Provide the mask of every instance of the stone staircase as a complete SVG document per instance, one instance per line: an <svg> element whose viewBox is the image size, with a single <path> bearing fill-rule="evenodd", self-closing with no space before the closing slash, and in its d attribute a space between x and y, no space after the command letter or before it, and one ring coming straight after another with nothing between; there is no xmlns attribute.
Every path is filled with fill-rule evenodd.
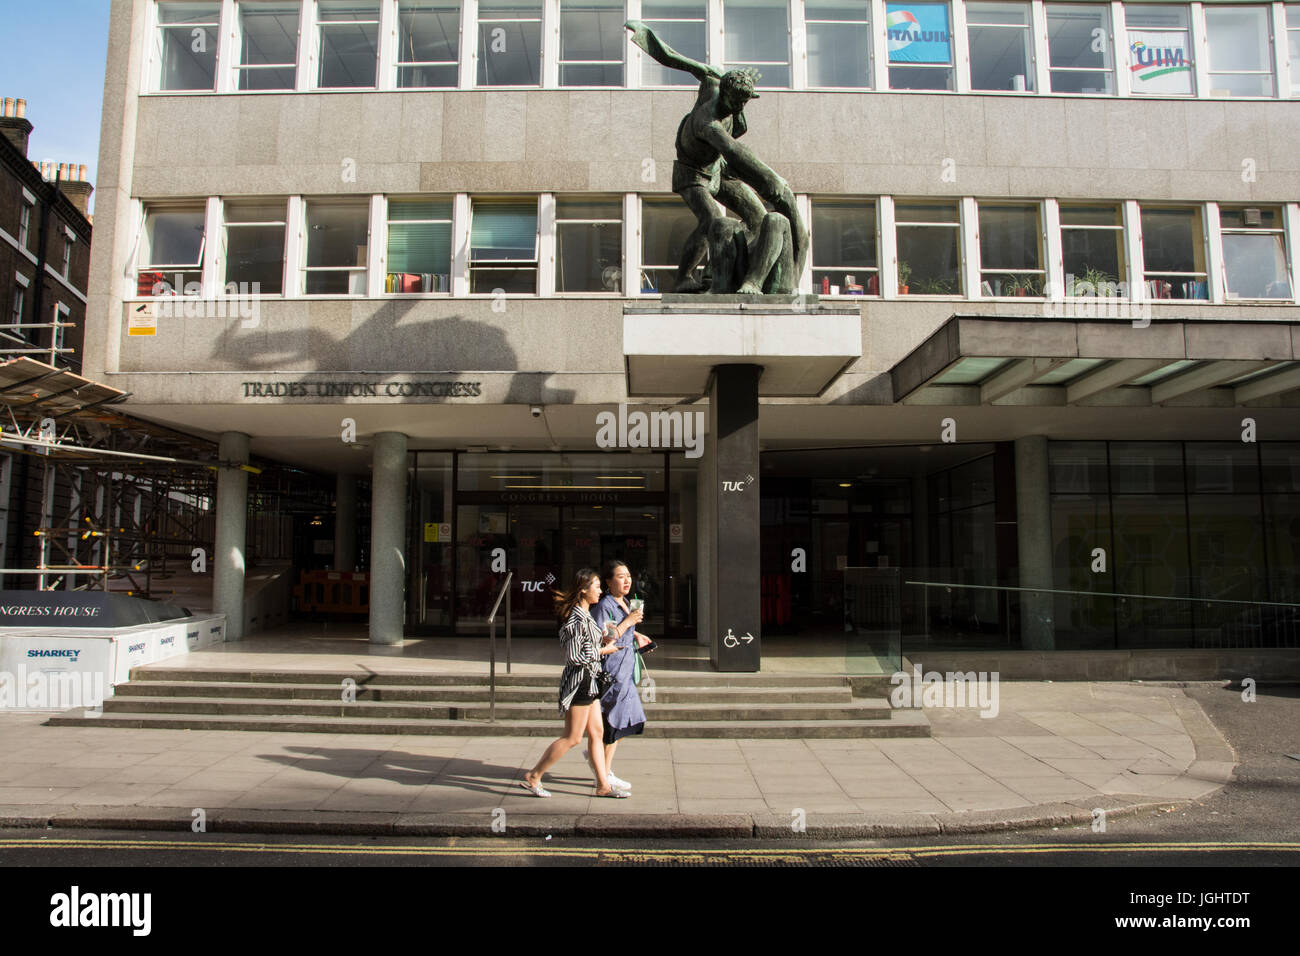
<svg viewBox="0 0 1300 956"><path fill-rule="evenodd" d="M117 687L114 696L104 702L102 716L75 710L50 718L49 725L168 729L381 734L556 737L563 728L556 702L557 674L497 675L495 723L489 720L489 689L487 675L310 671L259 671L152 667L133 669L130 681ZM888 702L889 679L814 675L731 674L679 671L655 671L654 684L641 692L647 714L646 736L673 738L842 738L930 736L930 724L920 710L894 710ZM346 680L355 681L354 701L344 701Z"/></svg>

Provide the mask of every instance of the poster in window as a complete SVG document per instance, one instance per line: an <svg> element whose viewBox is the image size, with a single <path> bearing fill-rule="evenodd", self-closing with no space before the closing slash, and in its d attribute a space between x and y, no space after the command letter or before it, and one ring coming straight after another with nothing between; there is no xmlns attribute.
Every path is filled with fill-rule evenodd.
<svg viewBox="0 0 1300 956"><path fill-rule="evenodd" d="M888 3L886 21L888 39L889 59L891 63L948 64L952 62L948 14L948 5L944 3L923 2L919 3Z"/></svg>
<svg viewBox="0 0 1300 956"><path fill-rule="evenodd" d="M1191 94L1193 63L1187 34L1158 31L1130 30L1130 69L1133 81L1133 92L1141 94Z"/></svg>

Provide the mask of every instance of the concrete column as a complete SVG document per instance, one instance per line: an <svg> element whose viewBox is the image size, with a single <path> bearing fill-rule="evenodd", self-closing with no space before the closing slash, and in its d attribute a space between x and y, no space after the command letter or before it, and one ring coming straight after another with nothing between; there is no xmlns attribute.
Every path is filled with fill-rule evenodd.
<svg viewBox="0 0 1300 956"><path fill-rule="evenodd" d="M248 472L238 468L221 468L217 474L215 554L213 558L213 609L226 615L226 641L238 641L244 636L244 607ZM220 436L219 457L222 461L247 463L249 458L249 435L228 431Z"/></svg>
<svg viewBox="0 0 1300 956"><path fill-rule="evenodd" d="M710 399L710 426L706 446L716 463L712 487L700 489L716 501L711 603L715 620L711 636L711 658L718 671L759 671L761 660L761 596L758 386L762 366L737 364L714 367Z"/></svg>
<svg viewBox="0 0 1300 956"><path fill-rule="evenodd" d="M384 432L374 437L372 472L370 599L370 642L374 644L400 644L403 638L404 619L405 561L404 551L407 511L407 437L402 433Z"/></svg>
<svg viewBox="0 0 1300 956"><path fill-rule="evenodd" d="M1053 588L1053 562L1047 440L1045 436L1028 436L1015 440L1015 453L1019 586L1031 588ZM1024 649L1049 650L1055 647L1054 600L1052 595L1020 593L1022 645Z"/></svg>
<svg viewBox="0 0 1300 956"><path fill-rule="evenodd" d="M354 475L340 473L336 478L335 538L333 568L338 571L351 572L356 568L356 540L357 480Z"/></svg>

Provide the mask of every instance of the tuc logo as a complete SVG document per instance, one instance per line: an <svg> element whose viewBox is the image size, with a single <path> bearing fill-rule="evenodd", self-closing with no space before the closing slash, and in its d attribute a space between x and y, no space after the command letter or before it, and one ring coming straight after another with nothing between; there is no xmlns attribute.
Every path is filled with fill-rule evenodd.
<svg viewBox="0 0 1300 956"><path fill-rule="evenodd" d="M521 581L521 588L524 593L538 593L542 592L550 585L554 583L556 579L554 575L548 572L545 578L539 581Z"/></svg>

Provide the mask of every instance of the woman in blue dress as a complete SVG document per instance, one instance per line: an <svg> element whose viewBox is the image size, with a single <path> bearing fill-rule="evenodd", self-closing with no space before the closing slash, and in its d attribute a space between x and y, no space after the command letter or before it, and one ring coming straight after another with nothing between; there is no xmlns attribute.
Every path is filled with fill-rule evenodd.
<svg viewBox="0 0 1300 956"><path fill-rule="evenodd" d="M613 559L605 565L603 577L607 592L595 608L593 616L597 624L608 633L612 629L618 650L604 658L603 667L615 680L601 700L604 722L604 744L605 774L611 785L624 790L629 789L631 785L612 774L612 764L618 741L626 736L642 734L645 718L634 676L638 648L652 643L649 638L636 632L635 628L644 618L643 610L630 611L626 598L632 586L632 578L627 564ZM587 755L588 762L593 763L590 750Z"/></svg>

